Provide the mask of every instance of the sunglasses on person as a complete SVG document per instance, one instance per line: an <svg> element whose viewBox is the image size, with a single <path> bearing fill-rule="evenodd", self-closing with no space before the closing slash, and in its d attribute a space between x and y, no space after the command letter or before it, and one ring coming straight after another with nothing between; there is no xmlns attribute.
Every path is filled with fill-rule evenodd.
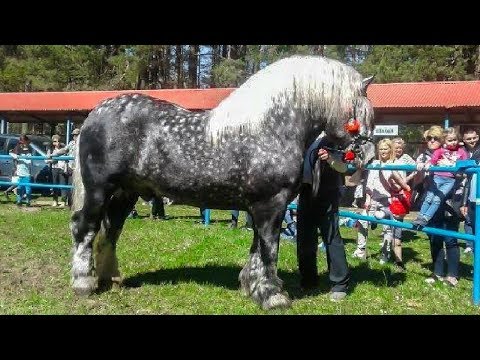
<svg viewBox="0 0 480 360"><path fill-rule="evenodd" d="M436 141L440 142L440 138L435 136L426 136L426 138L425 138L427 142L434 140L432 141Z"/></svg>

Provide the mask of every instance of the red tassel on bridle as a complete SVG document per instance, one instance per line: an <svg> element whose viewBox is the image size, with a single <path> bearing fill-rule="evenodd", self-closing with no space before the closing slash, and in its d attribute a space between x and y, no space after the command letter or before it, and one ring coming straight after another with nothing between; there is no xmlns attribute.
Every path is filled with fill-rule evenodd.
<svg viewBox="0 0 480 360"><path fill-rule="evenodd" d="M346 131L351 135L355 135L359 134L360 130L360 122L355 118L351 119L345 124L345 131Z"/></svg>
<svg viewBox="0 0 480 360"><path fill-rule="evenodd" d="M355 159L356 155L354 151L350 150L348 152L347 150L344 154L343 160L346 161L351 161Z"/></svg>

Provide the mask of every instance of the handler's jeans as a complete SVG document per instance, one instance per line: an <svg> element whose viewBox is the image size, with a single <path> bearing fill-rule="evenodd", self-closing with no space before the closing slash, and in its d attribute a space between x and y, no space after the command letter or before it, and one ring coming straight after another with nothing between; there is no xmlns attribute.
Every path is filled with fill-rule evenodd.
<svg viewBox="0 0 480 360"><path fill-rule="evenodd" d="M297 216L297 256L302 286L314 286L318 280L317 260L318 242L318 228L319 228L326 248L327 262L330 280L333 284L332 291L338 292L347 290L350 276L347 262L345 252L344 242L340 235L339 228L338 206L339 200L339 192L334 190L328 193L319 194L318 197L313 198L311 194L312 188L310 184L303 184L300 194Z"/></svg>

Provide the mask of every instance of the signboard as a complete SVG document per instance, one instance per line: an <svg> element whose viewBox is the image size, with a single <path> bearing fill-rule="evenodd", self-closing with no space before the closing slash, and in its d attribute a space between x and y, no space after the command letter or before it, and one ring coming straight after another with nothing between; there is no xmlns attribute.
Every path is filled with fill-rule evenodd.
<svg viewBox="0 0 480 360"><path fill-rule="evenodd" d="M374 128L374 136L398 136L398 125L376 125Z"/></svg>

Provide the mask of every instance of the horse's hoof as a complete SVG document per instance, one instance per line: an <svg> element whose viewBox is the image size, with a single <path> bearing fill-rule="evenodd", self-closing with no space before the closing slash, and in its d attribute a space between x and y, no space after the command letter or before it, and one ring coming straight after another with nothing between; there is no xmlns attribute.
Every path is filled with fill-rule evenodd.
<svg viewBox="0 0 480 360"><path fill-rule="evenodd" d="M96 278L92 277L82 277L75 279L72 286L74 291L76 295L81 296L86 296L90 295L95 292L98 286Z"/></svg>
<svg viewBox="0 0 480 360"><path fill-rule="evenodd" d="M290 308L291 306L291 301L289 297L286 293L277 293L271 296L262 303L262 307L264 310L268 310L280 308Z"/></svg>

